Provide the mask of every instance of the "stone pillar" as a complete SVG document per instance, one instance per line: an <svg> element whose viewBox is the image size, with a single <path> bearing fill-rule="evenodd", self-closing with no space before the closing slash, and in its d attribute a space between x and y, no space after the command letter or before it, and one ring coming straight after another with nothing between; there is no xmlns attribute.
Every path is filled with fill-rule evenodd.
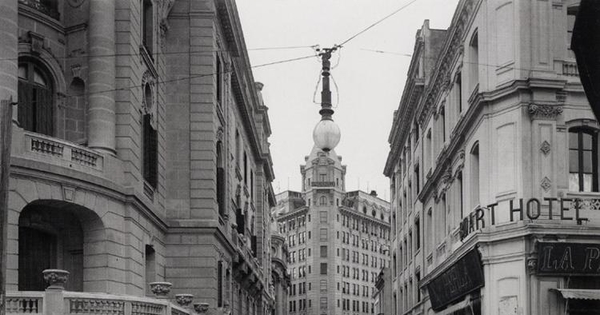
<svg viewBox="0 0 600 315"><path fill-rule="evenodd" d="M17 102L17 89L18 83L17 79L18 55L18 28L17 24L18 16L17 10L18 6L18 0L4 0L0 2L0 43L2 43L0 46L0 100L8 100L12 95L13 101Z"/></svg>
<svg viewBox="0 0 600 315"><path fill-rule="evenodd" d="M90 0L89 5L88 47L89 61L89 71L88 84L89 88L88 109L88 144L90 148L109 153L115 154L115 132L116 128L115 107L115 73L116 69L115 56L115 1L95 0Z"/></svg>
<svg viewBox="0 0 600 315"><path fill-rule="evenodd" d="M46 288L43 300L43 315L61 315L65 314L65 305L63 293L65 285L68 280L69 272L64 270L54 269L47 269L43 271L44 280L50 285Z"/></svg>

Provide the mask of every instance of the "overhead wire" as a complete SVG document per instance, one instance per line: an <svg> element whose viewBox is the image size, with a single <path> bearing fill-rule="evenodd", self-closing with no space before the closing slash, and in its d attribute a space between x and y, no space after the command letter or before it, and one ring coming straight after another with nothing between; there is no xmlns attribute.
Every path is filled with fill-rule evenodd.
<svg viewBox="0 0 600 315"><path fill-rule="evenodd" d="M291 62L302 60L310 58L314 58L314 55L310 55L275 61L248 67L250 69L259 68L281 64ZM99 91L91 92L80 94L66 95L69 96L81 96L99 94L110 92L123 91L131 90L135 88L139 88L141 85L130 85L130 86L118 88ZM169 83L200 78L214 76L218 74L217 72L214 73L202 74L189 76L166 80L158 80L157 84L158 83ZM220 74L224 74L228 73L233 72L233 69L225 71L221 71Z"/></svg>
<svg viewBox="0 0 600 315"><path fill-rule="evenodd" d="M74 56L54 57L57 61L65 61L74 59L87 58L119 57L136 57L141 54L138 52L133 52L131 53L100 54L82 54ZM183 51L161 52L157 54L160 55L167 56L172 55L181 55L185 54L194 55L199 55L212 53L217 52L230 52L233 50L225 49L210 49L212 50L196 51L189 51L191 50ZM305 46L280 46L268 47L248 48L247 51L258 51L281 50L286 50L308 48L313 48L315 45ZM17 58L0 58L0 62L1 61L9 60L14 61L18 60L18 56Z"/></svg>
<svg viewBox="0 0 600 315"><path fill-rule="evenodd" d="M335 46L343 47L346 43L347 43L379 24L398 13L399 12L405 9L414 3L419 0L411 0L411 1L402 6L398 9L380 19L367 27L359 32L351 36L340 44Z"/></svg>

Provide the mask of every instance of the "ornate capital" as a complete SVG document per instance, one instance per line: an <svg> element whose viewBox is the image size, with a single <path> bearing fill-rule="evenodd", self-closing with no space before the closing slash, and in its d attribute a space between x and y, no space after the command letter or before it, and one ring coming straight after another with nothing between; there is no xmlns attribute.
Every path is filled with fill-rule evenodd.
<svg viewBox="0 0 600 315"><path fill-rule="evenodd" d="M530 104L528 110L530 116L532 120L534 119L538 119L555 120L558 116L562 114L563 110L563 106L552 105Z"/></svg>

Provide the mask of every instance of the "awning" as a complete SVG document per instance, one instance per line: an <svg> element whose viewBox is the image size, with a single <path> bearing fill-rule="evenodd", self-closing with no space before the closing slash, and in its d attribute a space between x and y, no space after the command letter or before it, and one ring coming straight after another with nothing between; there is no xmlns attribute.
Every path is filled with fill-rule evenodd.
<svg viewBox="0 0 600 315"><path fill-rule="evenodd" d="M596 300L600 300L600 290L584 289L553 289L549 289L560 293L564 299L573 299Z"/></svg>
<svg viewBox="0 0 600 315"><path fill-rule="evenodd" d="M439 312L446 315L451 315L461 310L466 309L470 310L470 299L467 297L462 301L458 303L451 305L450 305L445 309Z"/></svg>

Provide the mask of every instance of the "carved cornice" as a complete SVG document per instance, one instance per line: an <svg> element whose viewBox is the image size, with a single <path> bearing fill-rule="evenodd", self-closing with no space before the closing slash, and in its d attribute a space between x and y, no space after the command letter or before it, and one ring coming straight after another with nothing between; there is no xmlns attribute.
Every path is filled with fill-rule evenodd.
<svg viewBox="0 0 600 315"><path fill-rule="evenodd" d="M563 110L563 106L556 105L538 104L533 103L528 105L528 111L531 119L533 120L535 119L554 120L560 115L562 114Z"/></svg>

